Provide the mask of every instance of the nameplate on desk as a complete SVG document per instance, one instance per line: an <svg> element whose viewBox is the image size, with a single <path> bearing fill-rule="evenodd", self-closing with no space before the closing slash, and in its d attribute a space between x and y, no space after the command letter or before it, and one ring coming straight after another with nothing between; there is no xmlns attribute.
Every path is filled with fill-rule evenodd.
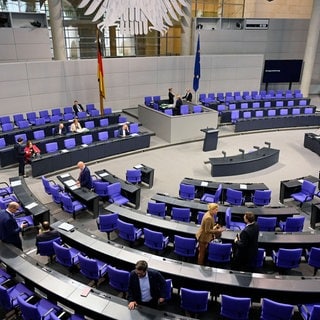
<svg viewBox="0 0 320 320"><path fill-rule="evenodd" d="M240 189L247 189L247 185L245 184L240 184Z"/></svg>
<svg viewBox="0 0 320 320"><path fill-rule="evenodd" d="M208 182L206 181L201 181L201 186L206 187L204 186L208 186Z"/></svg>
<svg viewBox="0 0 320 320"><path fill-rule="evenodd" d="M60 150L61 153L66 153L70 151L66 149L65 149Z"/></svg>
<svg viewBox="0 0 320 320"><path fill-rule="evenodd" d="M58 227L59 228L66 231L70 231L74 230L74 226L71 224L65 222L61 223Z"/></svg>
<svg viewBox="0 0 320 320"><path fill-rule="evenodd" d="M139 134L137 133L133 133L129 135L133 137L135 136L139 136Z"/></svg>
<svg viewBox="0 0 320 320"><path fill-rule="evenodd" d="M300 182L302 184L304 180L305 179L299 179L298 182Z"/></svg>
<svg viewBox="0 0 320 320"><path fill-rule="evenodd" d="M21 180L15 180L17 181L12 181L11 184L12 188L13 187L21 185Z"/></svg>
<svg viewBox="0 0 320 320"><path fill-rule="evenodd" d="M81 147L86 148L84 147L88 147L88 144L82 144Z"/></svg>
<svg viewBox="0 0 320 320"><path fill-rule="evenodd" d="M29 210L39 205L37 204L39 203L33 202L29 204L24 207Z"/></svg>
<svg viewBox="0 0 320 320"><path fill-rule="evenodd" d="M76 184L76 181L72 179L69 180L65 181L64 180L64 184L68 186L69 187L70 187Z"/></svg>
<svg viewBox="0 0 320 320"><path fill-rule="evenodd" d="M60 175L61 178L66 178L70 176L71 175L67 173L65 174Z"/></svg>
<svg viewBox="0 0 320 320"><path fill-rule="evenodd" d="M136 169L140 169L143 168L143 165L140 164L133 167Z"/></svg>
<svg viewBox="0 0 320 320"><path fill-rule="evenodd" d="M104 177L110 175L106 172L104 172L98 175L101 177Z"/></svg>

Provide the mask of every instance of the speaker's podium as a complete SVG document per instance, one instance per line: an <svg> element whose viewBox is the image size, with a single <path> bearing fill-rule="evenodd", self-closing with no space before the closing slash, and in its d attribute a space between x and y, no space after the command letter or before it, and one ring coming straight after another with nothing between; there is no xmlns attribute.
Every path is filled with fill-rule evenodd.
<svg viewBox="0 0 320 320"><path fill-rule="evenodd" d="M203 151L207 151L216 150L217 146L218 138L218 134L219 130L211 128L207 128L205 129L201 129L201 131L205 133L205 135L203 143Z"/></svg>

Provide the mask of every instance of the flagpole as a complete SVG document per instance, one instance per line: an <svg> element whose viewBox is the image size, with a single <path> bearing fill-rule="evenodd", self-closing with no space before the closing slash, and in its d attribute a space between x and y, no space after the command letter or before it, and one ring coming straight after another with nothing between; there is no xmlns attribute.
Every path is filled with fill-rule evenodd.
<svg viewBox="0 0 320 320"><path fill-rule="evenodd" d="M102 53L99 34L99 30L98 27L96 31L97 47L97 73L98 81L99 87L98 85L99 93L100 113L102 116L104 112L104 102L105 96L104 79L103 68Z"/></svg>
<svg viewBox="0 0 320 320"><path fill-rule="evenodd" d="M197 99L198 95L197 92L199 88L199 83L201 74L200 61L200 31L198 34L197 45L195 54L194 73L193 84L193 88L195 92L196 101L198 101Z"/></svg>

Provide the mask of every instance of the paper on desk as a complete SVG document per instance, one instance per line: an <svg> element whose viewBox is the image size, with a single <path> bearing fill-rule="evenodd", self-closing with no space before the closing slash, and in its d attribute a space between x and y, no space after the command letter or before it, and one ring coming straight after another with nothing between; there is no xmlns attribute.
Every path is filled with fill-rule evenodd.
<svg viewBox="0 0 320 320"><path fill-rule="evenodd" d="M107 172L104 172L98 175L101 177L103 177L109 175Z"/></svg>
<svg viewBox="0 0 320 320"><path fill-rule="evenodd" d="M247 189L247 185L245 184L240 184L240 189Z"/></svg>
<svg viewBox="0 0 320 320"><path fill-rule="evenodd" d="M143 167L143 165L139 164L133 167L136 169L139 169Z"/></svg>
<svg viewBox="0 0 320 320"><path fill-rule="evenodd" d="M70 187L76 184L76 181L72 179L69 180L65 181L64 180L64 184L68 186L69 187Z"/></svg>
<svg viewBox="0 0 320 320"><path fill-rule="evenodd" d="M70 151L66 149L62 149L61 152L61 153L65 153Z"/></svg>
<svg viewBox="0 0 320 320"><path fill-rule="evenodd" d="M65 178L71 176L69 175L71 174L68 173L60 175L61 178Z"/></svg>
<svg viewBox="0 0 320 320"><path fill-rule="evenodd" d="M29 210L37 206L38 204L35 202L33 202L29 204L24 207Z"/></svg>
<svg viewBox="0 0 320 320"><path fill-rule="evenodd" d="M21 185L21 180L15 180L17 181L12 181L11 184L12 188L13 187L20 185Z"/></svg>
<svg viewBox="0 0 320 320"><path fill-rule="evenodd" d="M88 147L88 144L83 144L80 146L84 147Z"/></svg>
<svg viewBox="0 0 320 320"><path fill-rule="evenodd" d="M80 188L80 186L76 184L70 187L71 190L75 190L79 188Z"/></svg>
<svg viewBox="0 0 320 320"><path fill-rule="evenodd" d="M206 181L201 181L201 186L208 186L208 182Z"/></svg>

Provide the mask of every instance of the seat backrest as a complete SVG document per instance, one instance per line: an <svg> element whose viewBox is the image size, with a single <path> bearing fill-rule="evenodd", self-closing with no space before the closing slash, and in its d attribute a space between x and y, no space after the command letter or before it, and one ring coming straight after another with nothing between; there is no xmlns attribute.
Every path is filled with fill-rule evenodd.
<svg viewBox="0 0 320 320"><path fill-rule="evenodd" d="M286 319L290 320L294 310L294 306L292 305L280 303L274 301L263 297L262 302L262 307L261 318L262 320L275 319Z"/></svg>
<svg viewBox="0 0 320 320"><path fill-rule="evenodd" d="M162 232L154 231L147 228L143 228L143 229L145 244L149 245L153 248L162 249L163 245L163 238L164 240L163 234Z"/></svg>
<svg viewBox="0 0 320 320"><path fill-rule="evenodd" d="M74 148L76 145L76 143L75 138L69 138L64 140L64 145L66 149Z"/></svg>
<svg viewBox="0 0 320 320"><path fill-rule="evenodd" d="M41 117L40 118L36 118L35 121L35 125L37 126L44 125L46 121L45 122L45 118Z"/></svg>
<svg viewBox="0 0 320 320"><path fill-rule="evenodd" d="M24 133L20 133L22 134L18 134L14 136L14 140L16 141L20 138L22 138L25 143L27 140L27 135Z"/></svg>
<svg viewBox="0 0 320 320"><path fill-rule="evenodd" d="M80 111L79 113L78 111L77 117L80 119L86 118L87 117L87 113L84 111Z"/></svg>
<svg viewBox="0 0 320 320"><path fill-rule="evenodd" d="M42 183L46 193L50 195L51 193L51 189L49 180L43 176L41 176Z"/></svg>
<svg viewBox="0 0 320 320"><path fill-rule="evenodd" d="M302 249L299 248L295 249L291 249L279 248L277 255L277 266L283 268L295 268L299 266L300 260L302 253Z"/></svg>
<svg viewBox="0 0 320 320"><path fill-rule="evenodd" d="M86 104L86 111L88 112L95 109L95 105L91 103L92 104Z"/></svg>
<svg viewBox="0 0 320 320"><path fill-rule="evenodd" d="M190 312L198 313L201 312L205 312L207 309L209 292L207 291L201 291L193 290L181 287L181 308Z"/></svg>
<svg viewBox="0 0 320 320"><path fill-rule="evenodd" d="M234 297L226 295L221 295L221 312L220 314L224 317L230 319L239 319L241 320L248 319L251 302L251 298L238 297Z"/></svg>
<svg viewBox="0 0 320 320"><path fill-rule="evenodd" d="M45 139L43 138L45 138L45 134L44 130L36 130L38 131L33 131L33 136L35 140Z"/></svg>
<svg viewBox="0 0 320 320"><path fill-rule="evenodd" d="M98 137L99 141L104 141L108 140L109 135L107 131L100 131L102 132L98 132Z"/></svg>
<svg viewBox="0 0 320 320"><path fill-rule="evenodd" d="M107 270L109 280L109 284L114 288L122 292L126 292L128 291L129 281L130 272L129 272L125 270L121 270L108 265Z"/></svg>
<svg viewBox="0 0 320 320"><path fill-rule="evenodd" d="M222 184L219 184L219 185L215 193L214 198L214 203L219 203L222 192Z"/></svg>
<svg viewBox="0 0 320 320"><path fill-rule="evenodd" d="M50 189L50 190L52 198L55 203L60 204L61 202L61 196L60 187L57 185L52 184L51 186L49 183Z"/></svg>
<svg viewBox="0 0 320 320"><path fill-rule="evenodd" d="M78 259L79 257L80 272L84 275L90 279L98 279L99 277L98 263L97 262L95 259L93 259L86 257L81 254L79 254Z"/></svg>
<svg viewBox="0 0 320 320"><path fill-rule="evenodd" d="M232 245L231 243L225 243L211 242L209 243L208 252L208 258L210 261L221 262L225 262L230 261L231 257Z"/></svg>
<svg viewBox="0 0 320 320"><path fill-rule="evenodd" d="M18 294L17 298L18 304L23 316L23 319L30 320L41 320L41 317L36 305L31 304L24 300L22 296L20 297Z"/></svg>
<svg viewBox="0 0 320 320"><path fill-rule="evenodd" d="M302 192L309 196L312 196L312 199L316 188L316 185L307 180L304 180L301 187L301 192Z"/></svg>
<svg viewBox="0 0 320 320"><path fill-rule="evenodd" d="M6 123L11 123L11 121L10 116L0 116L0 124L2 125Z"/></svg>
<svg viewBox="0 0 320 320"><path fill-rule="evenodd" d="M196 106L193 106L193 112L196 113L201 113L202 111L202 106L198 105L194 105Z"/></svg>
<svg viewBox="0 0 320 320"><path fill-rule="evenodd" d="M271 107L271 101L264 101L264 107L267 108Z"/></svg>
<svg viewBox="0 0 320 320"><path fill-rule="evenodd" d="M71 197L66 193L62 192L60 196L61 196L61 200L63 207L64 210L68 212L73 212L73 206Z"/></svg>
<svg viewBox="0 0 320 320"><path fill-rule="evenodd" d="M311 107L306 107L304 110L304 114L313 114L314 113L314 109Z"/></svg>
<svg viewBox="0 0 320 320"><path fill-rule="evenodd" d="M184 115L182 114L188 114L189 112L189 106L187 105L181 105L180 108L180 114Z"/></svg>
<svg viewBox="0 0 320 320"><path fill-rule="evenodd" d="M173 207L172 210L172 219L175 220L179 221L188 222L190 221L190 217L191 211L190 213L190 208L183 208Z"/></svg>
<svg viewBox="0 0 320 320"><path fill-rule="evenodd" d="M288 109L282 108L280 110L280 114L281 116L288 115Z"/></svg>
<svg viewBox="0 0 320 320"><path fill-rule="evenodd" d="M164 203L160 203L150 202L149 200L147 207L147 212L151 214L163 217L165 217L166 204Z"/></svg>
<svg viewBox="0 0 320 320"><path fill-rule="evenodd" d="M112 112L112 108L108 107L107 107L105 108L104 109L104 115L111 114Z"/></svg>
<svg viewBox="0 0 320 320"><path fill-rule="evenodd" d="M3 123L2 126L2 131L4 132L8 131L12 131L14 128L14 127L13 123Z"/></svg>
<svg viewBox="0 0 320 320"><path fill-rule="evenodd" d="M271 190L256 190L253 196L253 203L256 205L261 205L261 206L269 204L271 200Z"/></svg>
<svg viewBox="0 0 320 320"><path fill-rule="evenodd" d="M109 119L107 118L102 118L104 119L100 119L99 124L100 122L100 127L105 127L109 125Z"/></svg>
<svg viewBox="0 0 320 320"><path fill-rule="evenodd" d="M276 101L276 107L283 107L284 105L284 101Z"/></svg>
<svg viewBox="0 0 320 320"><path fill-rule="evenodd" d="M226 201L233 205L241 205L243 200L242 197L242 192L238 190L230 189L232 188L227 188L226 195Z"/></svg>
<svg viewBox="0 0 320 320"><path fill-rule="evenodd" d="M270 116L275 116L276 114L276 110L272 109L268 110L268 111L267 115Z"/></svg>
<svg viewBox="0 0 320 320"><path fill-rule="evenodd" d="M60 108L55 108L51 109L51 112L52 116L57 116L61 117L61 112Z"/></svg>
<svg viewBox="0 0 320 320"><path fill-rule="evenodd" d="M93 187L95 192L96 193L100 196L107 196L108 194L107 187L109 184L108 182L100 181L93 180L92 183L93 183Z"/></svg>
<svg viewBox="0 0 320 320"><path fill-rule="evenodd" d="M196 250L197 242L195 238L191 238L183 237L176 235L174 237L174 252L179 255L186 256L191 256L191 257L195 256L196 252Z"/></svg>
<svg viewBox="0 0 320 320"><path fill-rule="evenodd" d="M106 232L115 230L117 227L118 214L116 213L111 213L107 214L99 215L99 230L102 232Z"/></svg>
<svg viewBox="0 0 320 320"><path fill-rule="evenodd" d="M258 216L257 219L257 223L259 226L259 230L262 231L274 231L276 226L277 220L277 218L275 217L266 217Z"/></svg>
<svg viewBox="0 0 320 320"><path fill-rule="evenodd" d="M130 134L135 133L139 133L139 124L137 123L131 123L129 126L129 130Z"/></svg>
<svg viewBox="0 0 320 320"><path fill-rule="evenodd" d="M90 116L93 117L97 117L101 114L99 114L99 110L95 109L93 109L89 111Z"/></svg>
<svg viewBox="0 0 320 320"><path fill-rule="evenodd" d="M137 183L141 181L141 170L139 169L128 169L126 172L126 180L129 182Z"/></svg>
<svg viewBox="0 0 320 320"><path fill-rule="evenodd" d="M33 121L37 118L36 113L37 112L32 111L34 112L27 112L26 115L27 120L32 121Z"/></svg>
<svg viewBox="0 0 320 320"><path fill-rule="evenodd" d="M133 241L136 239L135 234L135 229L133 224L127 223L119 219L117 221L117 225L119 233L119 236L123 239L131 241Z"/></svg>
<svg viewBox="0 0 320 320"><path fill-rule="evenodd" d="M23 114L15 114L14 116L13 114L13 119L16 124L18 124L19 121L21 121L25 120Z"/></svg>
<svg viewBox="0 0 320 320"><path fill-rule="evenodd" d="M181 183L179 187L179 196L184 199L188 199L191 200L195 198L195 187L194 185Z"/></svg>
<svg viewBox="0 0 320 320"><path fill-rule="evenodd" d="M39 111L39 117L42 118L46 118L44 119L50 118L48 110L43 110Z"/></svg>
<svg viewBox="0 0 320 320"><path fill-rule="evenodd" d="M46 152L49 153L55 152L58 151L58 146L57 142L53 142L45 144Z"/></svg>
<svg viewBox="0 0 320 320"><path fill-rule="evenodd" d="M120 195L121 191L121 186L120 182L115 182L117 183L113 183L107 186L107 191L109 196L112 197L119 195Z"/></svg>
<svg viewBox="0 0 320 320"><path fill-rule="evenodd" d="M94 129L95 126L94 121L86 121L84 122L85 128L90 129Z"/></svg>
<svg viewBox="0 0 320 320"><path fill-rule="evenodd" d="M2 148L6 146L6 143L5 138L1 137L0 140L0 148Z"/></svg>
<svg viewBox="0 0 320 320"><path fill-rule="evenodd" d="M52 115L50 118L50 122L52 123L56 123L60 121L61 119L62 118L58 115Z"/></svg>
<svg viewBox="0 0 320 320"><path fill-rule="evenodd" d="M165 109L164 112L166 115L172 116L173 114L173 110L171 109Z"/></svg>
<svg viewBox="0 0 320 320"><path fill-rule="evenodd" d="M298 216L296 217L289 217L287 218L285 223L284 230L282 231L289 232L300 232L303 230L305 218L304 216Z"/></svg>
<svg viewBox="0 0 320 320"><path fill-rule="evenodd" d="M64 114L73 114L73 110L72 106L66 106L68 107L64 107L63 110Z"/></svg>
<svg viewBox="0 0 320 320"><path fill-rule="evenodd" d="M310 318L307 320L319 320L320 318L320 306L319 304L317 305L313 305L313 306L312 310L310 314Z"/></svg>
<svg viewBox="0 0 320 320"><path fill-rule="evenodd" d="M264 115L262 110L257 110L255 113L255 117L263 117Z"/></svg>
<svg viewBox="0 0 320 320"><path fill-rule="evenodd" d="M81 137L82 143L83 144L89 144L93 143L93 137L90 133L89 135L84 135Z"/></svg>
<svg viewBox="0 0 320 320"><path fill-rule="evenodd" d="M61 264L67 266L72 266L73 263L72 262L71 256L70 249L55 242L53 244L54 251L56 256L56 260Z"/></svg>
<svg viewBox="0 0 320 320"><path fill-rule="evenodd" d="M52 256L56 253L54 251L53 244L54 242L61 243L61 238L59 237L52 240L46 241L41 241L37 243L38 253L42 256Z"/></svg>
<svg viewBox="0 0 320 320"><path fill-rule="evenodd" d="M63 115L63 119L66 121L73 120L74 119L74 115L71 113L67 113Z"/></svg>
<svg viewBox="0 0 320 320"><path fill-rule="evenodd" d="M320 268L320 248L314 247L312 247L309 253L308 260L308 264L317 268Z"/></svg>

